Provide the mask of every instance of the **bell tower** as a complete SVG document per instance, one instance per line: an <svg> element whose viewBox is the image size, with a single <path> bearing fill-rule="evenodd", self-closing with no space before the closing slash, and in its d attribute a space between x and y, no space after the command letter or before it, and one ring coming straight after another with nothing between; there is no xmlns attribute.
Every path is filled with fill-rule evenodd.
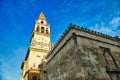
<svg viewBox="0 0 120 80"><path fill-rule="evenodd" d="M27 54L24 61L23 62L21 67L22 71L22 80L40 80L40 70L39 65L42 61L42 60L47 54L50 50L51 49L50 40L50 27L46 20L46 19L43 13L41 13L36 21L32 32L32 36L30 42L30 46L27 52Z"/></svg>

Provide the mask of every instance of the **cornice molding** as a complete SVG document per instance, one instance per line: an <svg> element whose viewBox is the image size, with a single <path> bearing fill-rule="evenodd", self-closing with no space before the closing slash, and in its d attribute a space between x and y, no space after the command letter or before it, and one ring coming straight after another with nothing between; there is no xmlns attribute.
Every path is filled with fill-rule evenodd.
<svg viewBox="0 0 120 80"><path fill-rule="evenodd" d="M33 34L36 34L48 37L51 37L51 35L49 34L38 32L33 31Z"/></svg>

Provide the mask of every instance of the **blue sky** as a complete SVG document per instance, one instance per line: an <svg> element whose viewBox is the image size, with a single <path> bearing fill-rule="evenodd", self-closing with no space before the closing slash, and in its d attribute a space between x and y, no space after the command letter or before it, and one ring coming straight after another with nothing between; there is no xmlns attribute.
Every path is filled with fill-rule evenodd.
<svg viewBox="0 0 120 80"><path fill-rule="evenodd" d="M95 30L109 35L114 36L118 35L120 38L120 4L119 6L120 0L50 0L4 0L0 0L0 80L19 80L21 72L20 68L21 64L25 57L28 48L30 44L29 43L34 25L35 22L40 12L44 13L47 19L47 20L51 27L51 42L54 43L58 40L59 37L67 27L70 23L71 23Z"/></svg>

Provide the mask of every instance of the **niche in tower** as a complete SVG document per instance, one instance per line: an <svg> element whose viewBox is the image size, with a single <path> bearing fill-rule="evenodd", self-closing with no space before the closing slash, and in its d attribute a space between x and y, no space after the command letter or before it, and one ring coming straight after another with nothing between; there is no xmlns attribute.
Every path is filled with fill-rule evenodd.
<svg viewBox="0 0 120 80"><path fill-rule="evenodd" d="M41 27L41 33L44 33L44 27Z"/></svg>

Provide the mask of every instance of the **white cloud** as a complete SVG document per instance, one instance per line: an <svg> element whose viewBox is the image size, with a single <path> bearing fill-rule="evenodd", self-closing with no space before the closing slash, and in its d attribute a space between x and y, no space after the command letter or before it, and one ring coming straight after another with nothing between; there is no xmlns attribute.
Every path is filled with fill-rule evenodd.
<svg viewBox="0 0 120 80"><path fill-rule="evenodd" d="M102 22L98 24L98 23L93 26L90 27L91 29L102 33L105 34L113 36L117 36L115 35L120 36L120 30L116 28L120 25L117 25L120 24L120 23L118 23L119 19L113 18L113 19L108 22L108 24L106 21L106 24L103 20ZM112 25L110 25L110 22L112 22Z"/></svg>
<svg viewBox="0 0 120 80"><path fill-rule="evenodd" d="M101 27L99 30L100 32L104 32L103 33L112 35L116 33L109 28L105 27Z"/></svg>
<svg viewBox="0 0 120 80"><path fill-rule="evenodd" d="M113 27L115 27L115 28L119 26L120 26L120 17L114 17L110 22L109 24Z"/></svg>

